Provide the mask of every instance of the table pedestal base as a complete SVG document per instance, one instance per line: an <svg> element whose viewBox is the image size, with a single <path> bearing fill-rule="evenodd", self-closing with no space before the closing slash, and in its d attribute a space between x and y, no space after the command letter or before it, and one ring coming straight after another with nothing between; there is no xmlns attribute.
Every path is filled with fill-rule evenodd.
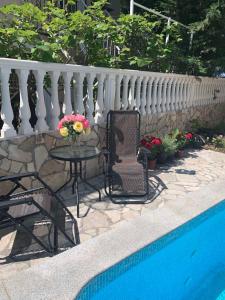
<svg viewBox="0 0 225 300"><path fill-rule="evenodd" d="M78 180L79 180L85 184L90 187L94 190L98 192L99 196L99 201L101 201L101 194L99 189L98 189L93 185L89 183L86 179L87 178L83 178L82 171L82 161L78 161L80 162L70 162L70 176L66 183L62 186L55 192L58 192L64 188L71 182L72 182L72 194L76 195L77 214L77 217L80 218L80 214L79 207L80 203L79 188L79 184Z"/></svg>

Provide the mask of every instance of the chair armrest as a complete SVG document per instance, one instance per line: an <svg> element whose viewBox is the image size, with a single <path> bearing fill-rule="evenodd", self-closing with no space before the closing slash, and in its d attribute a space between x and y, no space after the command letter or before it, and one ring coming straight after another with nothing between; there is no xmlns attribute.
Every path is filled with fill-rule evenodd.
<svg viewBox="0 0 225 300"><path fill-rule="evenodd" d="M34 201L32 197L26 197L28 198L13 199L0 201L0 211L7 208L14 206L20 205L23 204L27 204L34 203Z"/></svg>
<svg viewBox="0 0 225 300"><path fill-rule="evenodd" d="M37 172L30 172L28 173L14 174L6 176L4 176L0 177L0 182L7 181L17 181L22 179L23 178L28 177L32 177L32 176L36 178L37 178L38 174Z"/></svg>

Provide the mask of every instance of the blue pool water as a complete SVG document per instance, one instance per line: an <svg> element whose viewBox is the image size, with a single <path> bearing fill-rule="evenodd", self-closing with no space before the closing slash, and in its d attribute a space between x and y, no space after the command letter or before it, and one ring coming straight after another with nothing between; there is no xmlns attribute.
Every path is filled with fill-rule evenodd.
<svg viewBox="0 0 225 300"><path fill-rule="evenodd" d="M79 300L148 300L177 300L181 299L186 300L220 300L225 299L225 201L224 201L180 227L135 253L94 278L83 288L76 299Z"/></svg>

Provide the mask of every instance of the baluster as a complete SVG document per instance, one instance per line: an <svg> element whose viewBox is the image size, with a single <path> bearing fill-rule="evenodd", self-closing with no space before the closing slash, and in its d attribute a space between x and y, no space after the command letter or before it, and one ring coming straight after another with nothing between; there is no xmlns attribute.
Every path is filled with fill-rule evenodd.
<svg viewBox="0 0 225 300"><path fill-rule="evenodd" d="M173 78L169 78L167 91L166 94L166 112L168 112L172 110L172 90Z"/></svg>
<svg viewBox="0 0 225 300"><path fill-rule="evenodd" d="M167 100L166 96L168 88L168 83L169 79L168 77L164 79L164 81L162 91L162 98L161 109L162 113L166 112L166 100Z"/></svg>
<svg viewBox="0 0 225 300"><path fill-rule="evenodd" d="M203 105L204 93L204 86L203 79L200 85L200 103L199 103L201 107Z"/></svg>
<svg viewBox="0 0 225 300"><path fill-rule="evenodd" d="M158 90L157 101L156 110L157 108L157 113L161 113L162 111L162 106L161 108L162 100L162 89L164 78L161 77L159 80L158 85Z"/></svg>
<svg viewBox="0 0 225 300"><path fill-rule="evenodd" d="M197 79L193 78L192 87L192 107L195 107L196 97L196 80Z"/></svg>
<svg viewBox="0 0 225 300"><path fill-rule="evenodd" d="M175 104L178 111L180 110L180 94L181 82L180 78L177 79L176 92L176 104Z"/></svg>
<svg viewBox="0 0 225 300"><path fill-rule="evenodd" d="M1 112L1 118L4 123L2 128L1 131L1 137L11 137L16 135L16 131L13 127L12 122L14 117L12 108L11 103L9 88L9 81L11 70L10 68L6 67L2 67L0 70L1 90L2 97Z"/></svg>
<svg viewBox="0 0 225 300"><path fill-rule="evenodd" d="M178 101L179 105L179 110L182 110L183 108L183 78L180 79L179 92L179 103Z"/></svg>
<svg viewBox="0 0 225 300"><path fill-rule="evenodd" d="M64 95L63 112L65 114L71 114L73 110L72 111L71 94L71 79L73 75L73 73L71 72L63 72L64 88Z"/></svg>
<svg viewBox="0 0 225 300"><path fill-rule="evenodd" d="M153 91L152 106L152 112L153 114L157 113L156 104L157 106L157 94L158 86L158 82L160 78L159 77L155 77L154 80L153 87Z"/></svg>
<svg viewBox="0 0 225 300"><path fill-rule="evenodd" d="M147 92L146 105L146 114L149 115L152 111L152 91L153 79L151 76L148 80Z"/></svg>
<svg viewBox="0 0 225 300"><path fill-rule="evenodd" d="M58 81L60 74L60 72L58 71L51 71L49 73L51 80L51 103L52 107L50 116L51 118L50 127L53 131L54 130L56 129L58 124L60 111L58 93Z"/></svg>
<svg viewBox="0 0 225 300"><path fill-rule="evenodd" d="M115 108L115 101L116 85L116 78L115 74L112 74L112 72L109 76L109 105L110 109L114 110Z"/></svg>
<svg viewBox="0 0 225 300"><path fill-rule="evenodd" d="M76 86L76 96L74 104L75 113L78 114L84 115L85 110L84 112L83 93L83 85L85 74L81 72L75 74Z"/></svg>
<svg viewBox="0 0 225 300"><path fill-rule="evenodd" d="M28 97L27 83L29 72L28 70L16 70L16 73L18 77L20 93L20 107L19 114L21 121L21 123L19 129L19 133L22 134L29 134L33 132L33 130L29 121L31 116Z"/></svg>
<svg viewBox="0 0 225 300"><path fill-rule="evenodd" d="M147 111L146 103L147 105L146 100L147 102L146 95L147 84L148 78L146 77L144 77L143 82L141 96L140 111L142 116L146 115L146 109Z"/></svg>
<svg viewBox="0 0 225 300"><path fill-rule="evenodd" d="M96 75L92 73L88 73L87 76L87 85L88 95L86 105L87 118L92 126L94 124L94 120L93 115L94 110L93 93L93 83L95 76Z"/></svg>
<svg viewBox="0 0 225 300"><path fill-rule="evenodd" d="M137 80L136 91L136 104L135 106L137 111L141 110L140 109L141 93L141 85L143 78L144 77L139 76Z"/></svg>
<svg viewBox="0 0 225 300"><path fill-rule="evenodd" d="M178 78L173 78L172 94L171 111L178 111L177 99L178 95L177 97L178 91L177 92L178 88Z"/></svg>
<svg viewBox="0 0 225 300"><path fill-rule="evenodd" d="M98 124L99 124L104 121L103 110L104 112L103 101L104 85L104 81L105 75L102 73L101 73L97 75L98 83L98 87L97 98L95 112L95 123Z"/></svg>
<svg viewBox="0 0 225 300"><path fill-rule="evenodd" d="M37 71L33 71L34 77L35 75L36 85L36 92L37 102L35 111L37 118L37 122L35 126L35 130L42 132L42 131L46 131L49 129L46 122L46 108L44 96L44 79L46 72L43 70L35 70Z"/></svg>
<svg viewBox="0 0 225 300"><path fill-rule="evenodd" d="M121 90L121 82L123 77L121 76L123 75L117 75L116 78L116 89L115 104L115 110L120 110L121 106L121 94L120 96Z"/></svg>
<svg viewBox="0 0 225 300"><path fill-rule="evenodd" d="M191 92L192 80L193 79L189 78L188 79L186 87L186 99L185 108L191 107L191 98L190 100L191 96Z"/></svg>
<svg viewBox="0 0 225 300"><path fill-rule="evenodd" d="M129 75L124 75L123 78L123 89L122 102L122 106L123 110L126 110L127 109L129 105L128 98L128 83L130 78Z"/></svg>
<svg viewBox="0 0 225 300"><path fill-rule="evenodd" d="M135 85L137 77L136 76L132 76L130 82L129 100L129 102L128 100L129 104L128 108L132 110L134 109L135 103Z"/></svg>

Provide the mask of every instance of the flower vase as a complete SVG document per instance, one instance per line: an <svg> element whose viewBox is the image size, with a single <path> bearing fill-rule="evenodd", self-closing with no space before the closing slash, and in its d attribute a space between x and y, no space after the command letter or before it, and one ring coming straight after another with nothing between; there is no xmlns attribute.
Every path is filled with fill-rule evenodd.
<svg viewBox="0 0 225 300"><path fill-rule="evenodd" d="M183 149L179 149L176 154L177 158L180 159L184 157L184 150Z"/></svg>
<svg viewBox="0 0 225 300"><path fill-rule="evenodd" d="M72 152L76 152L80 150L80 137L78 134L77 136L72 138L71 141L71 148Z"/></svg>
<svg viewBox="0 0 225 300"><path fill-rule="evenodd" d="M155 160L148 160L148 169L153 170L155 170L156 169L157 159L153 159Z"/></svg>

